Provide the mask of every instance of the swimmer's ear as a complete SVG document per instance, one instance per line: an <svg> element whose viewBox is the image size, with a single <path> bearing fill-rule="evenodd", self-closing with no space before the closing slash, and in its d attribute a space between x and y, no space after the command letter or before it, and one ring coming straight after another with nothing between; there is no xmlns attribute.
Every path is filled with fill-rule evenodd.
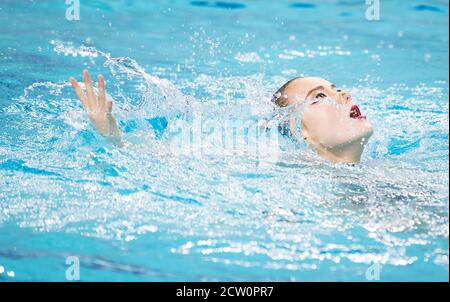
<svg viewBox="0 0 450 302"><path fill-rule="evenodd" d="M309 136L308 129L305 123L302 120L301 125L302 128L301 133L302 137L306 142L309 138Z"/></svg>

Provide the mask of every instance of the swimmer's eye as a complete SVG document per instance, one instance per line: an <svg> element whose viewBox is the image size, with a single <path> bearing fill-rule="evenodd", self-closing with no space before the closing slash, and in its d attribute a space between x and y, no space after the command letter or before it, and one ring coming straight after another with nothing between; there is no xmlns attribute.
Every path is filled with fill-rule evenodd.
<svg viewBox="0 0 450 302"><path fill-rule="evenodd" d="M323 93L321 92L317 94L315 98L318 99L326 98L327 96Z"/></svg>

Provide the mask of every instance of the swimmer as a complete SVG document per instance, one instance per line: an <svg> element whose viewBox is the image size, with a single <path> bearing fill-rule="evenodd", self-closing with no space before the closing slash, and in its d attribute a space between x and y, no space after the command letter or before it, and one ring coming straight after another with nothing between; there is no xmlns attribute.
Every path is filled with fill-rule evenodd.
<svg viewBox="0 0 450 302"><path fill-rule="evenodd" d="M365 146L373 133L372 125L362 113L348 92L337 88L335 85L319 77L299 77L291 80L284 84L274 95L272 100L276 107L281 109L285 108L292 111L287 120L283 121L282 131L287 135L298 139L302 139L322 157L333 162L355 163L360 161ZM70 81L77 95L87 112L89 117L97 132L117 145L124 146L122 133L112 112L113 101L106 98L105 81L102 75L98 75L98 95L95 94L92 81L87 70L83 70L83 78L86 89L85 94L77 81L71 76ZM302 108L301 116L291 108ZM299 123L301 127L296 127Z"/></svg>
<svg viewBox="0 0 450 302"><path fill-rule="evenodd" d="M299 77L286 82L274 95L272 101L278 108L291 108L302 107L302 115L290 114L282 129L284 133L297 139L302 139L321 156L331 161L351 163L359 162L365 146L373 133L373 128L366 116L362 114L358 106L353 100L350 93L340 89L328 81L318 77ZM297 124L301 125L298 130Z"/></svg>

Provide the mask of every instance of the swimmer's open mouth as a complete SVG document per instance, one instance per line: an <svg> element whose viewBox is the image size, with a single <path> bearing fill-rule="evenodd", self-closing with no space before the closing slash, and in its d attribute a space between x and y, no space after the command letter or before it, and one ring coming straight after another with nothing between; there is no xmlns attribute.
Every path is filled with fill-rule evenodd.
<svg viewBox="0 0 450 302"><path fill-rule="evenodd" d="M350 118L359 119L366 119L366 116L362 114L358 106L357 105L353 105L350 110Z"/></svg>

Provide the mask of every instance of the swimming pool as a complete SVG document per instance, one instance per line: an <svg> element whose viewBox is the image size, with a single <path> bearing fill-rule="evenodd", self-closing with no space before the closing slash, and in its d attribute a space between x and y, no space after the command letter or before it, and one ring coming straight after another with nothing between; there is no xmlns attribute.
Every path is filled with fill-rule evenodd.
<svg viewBox="0 0 450 302"><path fill-rule="evenodd" d="M86 1L81 4L80 21L67 21L65 1L2 1L0 7L0 281L66 281L67 257L79 257L81 281L255 281L270 280L303 281L364 281L377 269L380 281L448 281L449 192L448 187L448 119L449 107L448 70L448 1L382 1L380 21L367 21L365 1L168 1ZM359 165L333 164L320 159L304 146L280 139L276 160L258 160L239 149L173 155L167 144L178 129L192 125L196 114L219 125L224 120L238 124L257 122L270 111L268 103L273 92L288 79L302 74L321 76L350 89L376 128ZM116 149L95 134L67 80L71 75L80 78L82 68L105 75L123 130L136 147Z"/></svg>

